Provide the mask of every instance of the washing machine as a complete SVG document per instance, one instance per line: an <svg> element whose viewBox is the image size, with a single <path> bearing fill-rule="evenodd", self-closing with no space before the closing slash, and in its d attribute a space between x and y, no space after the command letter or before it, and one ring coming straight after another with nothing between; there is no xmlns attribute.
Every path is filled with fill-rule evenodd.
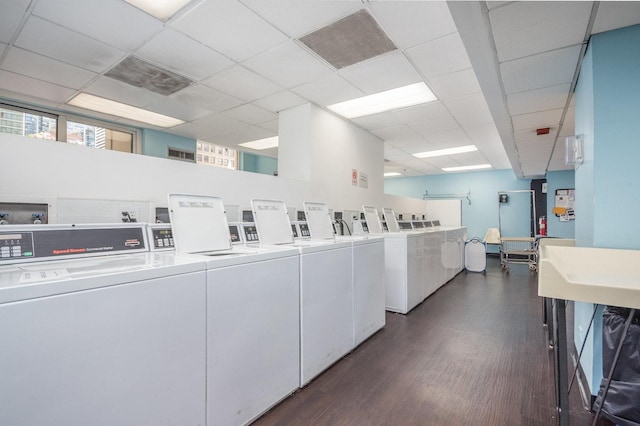
<svg viewBox="0 0 640 426"><path fill-rule="evenodd" d="M176 251L181 255L204 260L206 264L206 289L207 362L206 383L207 425L243 425L249 423L297 389L299 385L300 365L299 251L292 247L251 247L231 243L231 235L221 199L209 196L169 194L170 212Z"/></svg>
<svg viewBox="0 0 640 426"><path fill-rule="evenodd" d="M384 327L386 321L385 314L384 254L384 238L380 236L366 234L368 235L344 236L335 236L336 241L348 241L351 247L354 327L353 344L354 349L376 332ZM307 202L303 203L310 232L311 239L330 239L334 238L331 216L328 208L324 203Z"/></svg>
<svg viewBox="0 0 640 426"><path fill-rule="evenodd" d="M333 238L322 241L300 240L294 241L286 206L283 201L253 199L252 204L253 213L261 246L285 246L292 247L299 251L300 283L300 356L301 368L298 386L304 386L351 350L353 346L353 300L351 248L349 242L336 242Z"/></svg>
<svg viewBox="0 0 640 426"><path fill-rule="evenodd" d="M91 425L106 426L130 424L205 424L205 263L199 260L178 258L171 253L149 253L144 223L105 225L77 225L3 226L0 230L0 381L0 423L8 425Z"/></svg>
<svg viewBox="0 0 640 426"><path fill-rule="evenodd" d="M384 236L385 253L384 270L385 290L385 306L388 311L406 314L425 299L424 289L428 274L427 261L425 253L425 231L411 230L404 232L389 232L383 233L377 208L370 206L363 206L363 211L371 233Z"/></svg>

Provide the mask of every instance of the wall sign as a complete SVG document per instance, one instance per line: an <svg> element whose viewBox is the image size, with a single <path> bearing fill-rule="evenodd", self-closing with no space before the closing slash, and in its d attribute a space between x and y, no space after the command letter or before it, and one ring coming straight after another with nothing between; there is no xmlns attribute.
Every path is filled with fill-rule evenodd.
<svg viewBox="0 0 640 426"><path fill-rule="evenodd" d="M356 169L352 169L352 186L357 186L358 184L358 172Z"/></svg>

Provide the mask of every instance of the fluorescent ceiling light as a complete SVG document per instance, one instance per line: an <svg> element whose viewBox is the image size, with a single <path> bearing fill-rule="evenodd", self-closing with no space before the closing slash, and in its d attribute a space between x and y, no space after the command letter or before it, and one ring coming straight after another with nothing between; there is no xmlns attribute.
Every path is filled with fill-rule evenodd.
<svg viewBox="0 0 640 426"><path fill-rule="evenodd" d="M67 102L67 104L99 112L129 119L161 127L168 128L184 123L184 121L171 117L146 110L107 99L85 93L81 93Z"/></svg>
<svg viewBox="0 0 640 426"><path fill-rule="evenodd" d="M258 140L237 144L240 146L256 150L261 150L278 147L279 140L277 135L274 137L266 138Z"/></svg>
<svg viewBox="0 0 640 426"><path fill-rule="evenodd" d="M355 118L373 114L417 105L437 100L436 96L434 95L424 82L418 83L382 92L343 102L328 106L329 109L347 118Z"/></svg>
<svg viewBox="0 0 640 426"><path fill-rule="evenodd" d="M174 15L179 10L181 9L192 0L125 0L125 1L151 15L164 22Z"/></svg>
<svg viewBox="0 0 640 426"><path fill-rule="evenodd" d="M463 146L445 149L416 153L412 155L418 158L425 158L441 156L456 154L477 151L477 147L474 145L466 145L468 146Z"/></svg>
<svg viewBox="0 0 640 426"><path fill-rule="evenodd" d="M475 170L492 168L493 167L489 164L482 164L478 165L464 166L442 168L443 171L448 172L464 171L469 170Z"/></svg>
<svg viewBox="0 0 640 426"><path fill-rule="evenodd" d="M401 173L395 172L386 172L388 173L384 173L384 177L388 177L401 176Z"/></svg>

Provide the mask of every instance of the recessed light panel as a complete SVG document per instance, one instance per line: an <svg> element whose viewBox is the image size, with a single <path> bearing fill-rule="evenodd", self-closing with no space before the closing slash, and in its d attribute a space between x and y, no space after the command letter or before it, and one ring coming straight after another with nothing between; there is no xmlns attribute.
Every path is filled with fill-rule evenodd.
<svg viewBox="0 0 640 426"><path fill-rule="evenodd" d="M347 118L354 118L409 107L437 100L436 96L434 95L424 82L421 82L401 87L328 106L329 109Z"/></svg>
<svg viewBox="0 0 640 426"><path fill-rule="evenodd" d="M125 0L125 1L151 15L164 22L185 6L185 5L192 0Z"/></svg>
<svg viewBox="0 0 640 426"><path fill-rule="evenodd" d="M85 93L81 93L70 100L67 104L99 112L129 119L165 128L172 127L184 123L184 121L171 117L114 101Z"/></svg>
<svg viewBox="0 0 640 426"><path fill-rule="evenodd" d="M384 173L384 177L390 177L401 176L401 173L395 172L386 172L388 173Z"/></svg>
<svg viewBox="0 0 640 426"><path fill-rule="evenodd" d="M468 146L463 146L445 149L423 152L412 154L412 155L418 158L425 158L441 156L450 155L469 152L477 151L477 147L474 145L466 145Z"/></svg>
<svg viewBox="0 0 640 426"><path fill-rule="evenodd" d="M478 165L464 166L454 167L442 168L443 171L447 172L451 172L466 171L473 170L488 169L493 167L489 164L482 164Z"/></svg>
<svg viewBox="0 0 640 426"><path fill-rule="evenodd" d="M278 136L267 138L238 144L240 146L256 150L262 150L267 149L274 148L278 147L278 141L279 143Z"/></svg>

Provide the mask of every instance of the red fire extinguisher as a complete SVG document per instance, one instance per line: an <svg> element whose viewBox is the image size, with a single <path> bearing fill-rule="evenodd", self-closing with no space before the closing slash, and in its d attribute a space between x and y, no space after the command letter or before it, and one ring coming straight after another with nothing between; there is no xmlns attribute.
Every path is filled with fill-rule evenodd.
<svg viewBox="0 0 640 426"><path fill-rule="evenodd" d="M546 226L547 225L546 216L540 216L539 221L539 232L541 236L545 236L547 235L547 231Z"/></svg>

